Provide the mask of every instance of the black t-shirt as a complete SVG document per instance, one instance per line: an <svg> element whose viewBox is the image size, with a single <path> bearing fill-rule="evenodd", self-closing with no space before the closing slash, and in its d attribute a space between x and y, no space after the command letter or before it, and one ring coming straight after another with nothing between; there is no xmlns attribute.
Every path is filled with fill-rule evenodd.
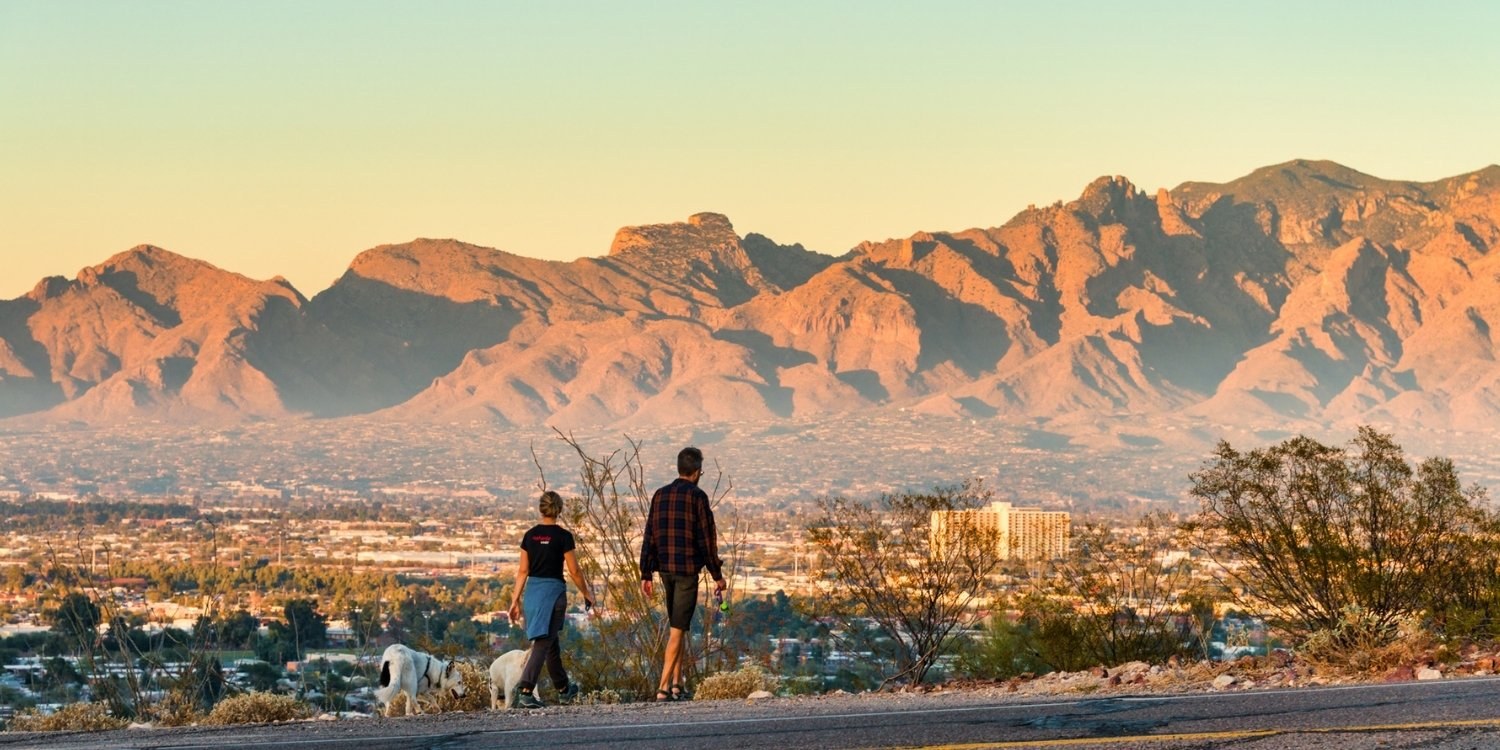
<svg viewBox="0 0 1500 750"><path fill-rule="evenodd" d="M521 548L527 552L529 564L528 576L563 580L564 558L566 553L575 549L574 537L570 531L554 524L539 524L527 531L521 540Z"/></svg>

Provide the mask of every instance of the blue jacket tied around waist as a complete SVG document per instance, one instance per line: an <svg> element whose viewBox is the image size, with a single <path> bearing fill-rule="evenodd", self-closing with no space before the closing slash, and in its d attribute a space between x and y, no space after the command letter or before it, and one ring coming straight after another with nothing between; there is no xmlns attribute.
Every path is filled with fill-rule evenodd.
<svg viewBox="0 0 1500 750"><path fill-rule="evenodd" d="M566 583L560 579L531 577L527 579L523 599L523 607L527 638L532 640L548 636L552 615L552 611L558 599L566 595Z"/></svg>

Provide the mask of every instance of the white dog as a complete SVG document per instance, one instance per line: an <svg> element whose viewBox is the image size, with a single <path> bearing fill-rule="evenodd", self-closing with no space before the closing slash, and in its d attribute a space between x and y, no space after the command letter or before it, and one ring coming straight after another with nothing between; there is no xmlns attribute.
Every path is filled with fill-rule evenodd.
<svg viewBox="0 0 1500 750"><path fill-rule="evenodd" d="M512 708L515 700L517 683L519 682L528 654L526 650L516 649L507 652L496 658L490 666L489 671L491 702L491 709ZM501 701L502 691L504 698L503 705Z"/></svg>
<svg viewBox="0 0 1500 750"><path fill-rule="evenodd" d="M374 692L376 699L385 704L385 716L391 716L392 703L398 694L407 694L406 715L422 712L416 700L419 693L434 690L449 690L455 699L463 696L466 690L456 662L445 662L427 653L416 651L400 644L392 644L384 652L381 663L379 686Z"/></svg>

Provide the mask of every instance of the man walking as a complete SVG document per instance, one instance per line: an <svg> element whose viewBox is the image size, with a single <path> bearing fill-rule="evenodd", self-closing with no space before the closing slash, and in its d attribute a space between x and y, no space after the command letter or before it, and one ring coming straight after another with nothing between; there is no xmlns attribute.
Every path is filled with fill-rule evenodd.
<svg viewBox="0 0 1500 750"><path fill-rule="evenodd" d="M722 575L722 560L718 557L715 520L706 493L697 486L702 475L703 453L695 447L686 447L679 452L677 459L678 479L654 492L644 532L640 560L643 593L649 598L653 596L653 574L659 573L662 580L670 629L656 701L680 700L685 697L681 678L689 628L696 608L700 570L706 566L715 583L715 592L721 592L727 587Z"/></svg>

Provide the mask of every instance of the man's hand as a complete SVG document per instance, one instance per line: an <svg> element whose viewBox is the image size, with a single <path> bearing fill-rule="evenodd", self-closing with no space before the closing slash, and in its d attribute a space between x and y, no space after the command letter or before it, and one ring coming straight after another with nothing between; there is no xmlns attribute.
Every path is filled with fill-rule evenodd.
<svg viewBox="0 0 1500 750"><path fill-rule="evenodd" d="M728 583L724 579L720 579L715 582L715 592L717 593L725 591Z"/></svg>
<svg viewBox="0 0 1500 750"><path fill-rule="evenodd" d="M645 597L650 598L652 597L654 592L653 581L648 579L649 580L643 580L641 586L642 591Z"/></svg>

